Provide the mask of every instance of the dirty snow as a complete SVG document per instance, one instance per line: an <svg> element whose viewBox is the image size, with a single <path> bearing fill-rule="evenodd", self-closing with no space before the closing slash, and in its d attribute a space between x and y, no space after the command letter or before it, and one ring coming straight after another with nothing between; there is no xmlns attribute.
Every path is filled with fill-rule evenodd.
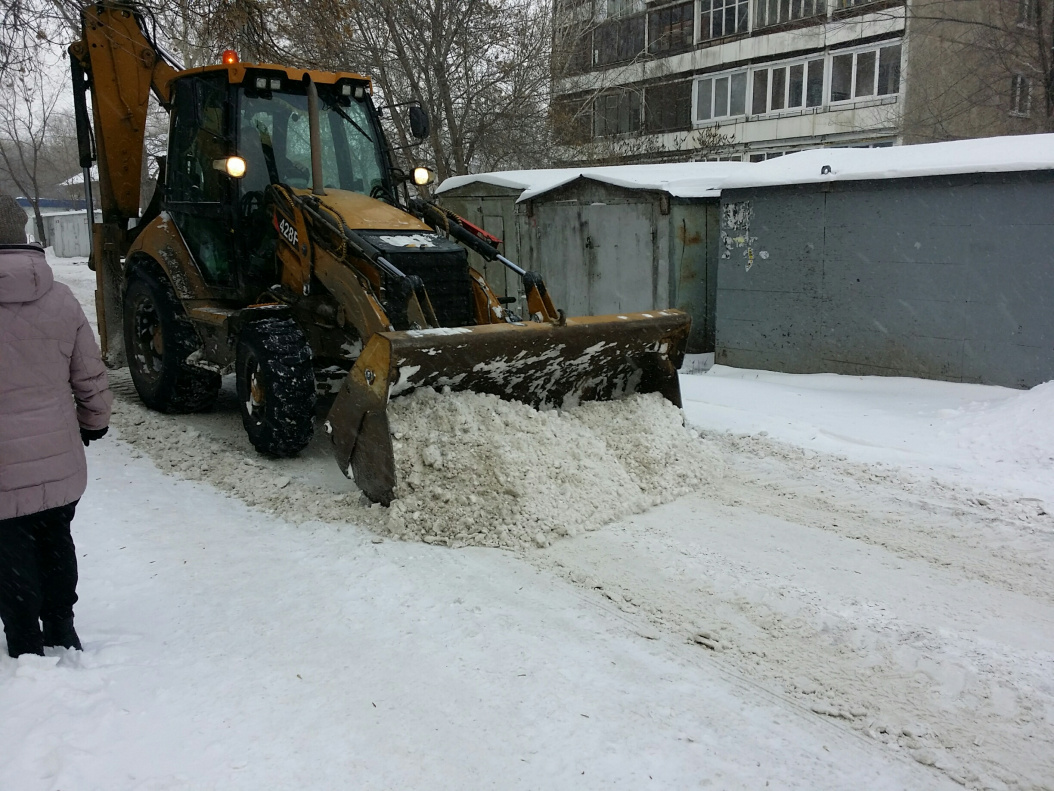
<svg viewBox="0 0 1054 791"><path fill-rule="evenodd" d="M904 379L783 375L718 367L706 375L681 377L689 432L641 458L630 426L632 403L622 431L575 417L574 442L599 442L642 493L683 440L697 443L703 472L688 495L564 538L553 532L513 553L478 547L449 548L383 538L389 511L363 506L331 459L323 432L298 460L262 460L245 440L229 383L213 413L183 417L152 414L138 405L120 375L114 436L91 446L92 482L74 527L83 566L78 621L87 651L0 664L0 777L2 788L556 788L1051 789L1054 772L1054 491L1047 449L1053 394L1048 384L1029 391ZM422 481L441 481L448 461L439 444L418 446ZM83 266L57 261L57 273L90 305L89 274ZM552 445L542 430L522 441ZM537 426L573 418L550 412Z"/></svg>
<svg viewBox="0 0 1054 791"><path fill-rule="evenodd" d="M111 423L126 441L150 454L161 468L192 480L205 480L252 505L294 521L302 518L360 522L382 535L451 546L471 545L517 549L546 546L556 538L588 531L699 489L708 479L720 477L721 463L683 423L682 412L657 395L640 396L617 402L586 404L567 411L540 411L488 395L469 393L440 394L428 388L390 402L389 412L398 477L392 508L368 504L349 481L331 477L326 488L280 470L299 466L295 460L267 460L255 454L240 433L223 440L199 424L203 417L181 419L155 413L139 404L125 372L110 375L119 398ZM321 430L312 449L323 464L329 447ZM220 398L229 406L234 396L229 387Z"/></svg>

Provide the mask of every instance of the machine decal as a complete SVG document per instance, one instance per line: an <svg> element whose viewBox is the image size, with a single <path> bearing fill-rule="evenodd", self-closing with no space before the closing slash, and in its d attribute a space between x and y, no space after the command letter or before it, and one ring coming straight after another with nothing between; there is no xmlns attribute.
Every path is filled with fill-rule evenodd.
<svg viewBox="0 0 1054 791"><path fill-rule="evenodd" d="M279 214L276 209L274 216L274 226L282 238L296 250L298 243L298 233L291 223Z"/></svg>

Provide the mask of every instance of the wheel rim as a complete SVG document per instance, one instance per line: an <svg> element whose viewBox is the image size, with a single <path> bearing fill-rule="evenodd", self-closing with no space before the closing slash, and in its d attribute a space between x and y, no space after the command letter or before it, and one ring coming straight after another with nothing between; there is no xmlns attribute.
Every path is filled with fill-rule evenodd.
<svg viewBox="0 0 1054 791"><path fill-rule="evenodd" d="M153 302L145 295L137 300L133 314L132 340L133 350L132 361L140 374L150 380L155 380L161 375L164 359L164 342L160 318Z"/></svg>
<svg viewBox="0 0 1054 791"><path fill-rule="evenodd" d="M246 375L247 389L245 407L249 416L259 423L262 419L262 410L266 401L266 390L261 366L255 358L249 358L246 365Z"/></svg>

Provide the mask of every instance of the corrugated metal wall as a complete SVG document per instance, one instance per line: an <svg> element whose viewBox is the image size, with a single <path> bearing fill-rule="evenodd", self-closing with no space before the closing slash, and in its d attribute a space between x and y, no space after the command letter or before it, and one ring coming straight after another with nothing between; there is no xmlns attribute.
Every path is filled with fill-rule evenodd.
<svg viewBox="0 0 1054 791"><path fill-rule="evenodd" d="M667 235L658 231L662 218L658 198L652 193L619 189L589 181L579 181L530 202L531 226L536 238L536 264L553 294L558 296L568 315L596 315L643 311L669 307L669 252Z"/></svg>
<svg viewBox="0 0 1054 791"><path fill-rule="evenodd" d="M531 258L529 242L524 238L527 232L525 207L516 205L516 200L523 190L498 187L479 182L439 195L439 201L442 205L503 240L503 255L518 263ZM483 273L489 284L500 296L518 296L519 279L499 263L487 263L479 256L470 252L470 263ZM520 264L529 269L530 265Z"/></svg>
<svg viewBox="0 0 1054 791"><path fill-rule="evenodd" d="M721 201L721 244L716 303L716 360L727 365L784 371L900 375L1026 387L1054 378L1054 173L1041 172L855 182L725 191Z"/></svg>
<svg viewBox="0 0 1054 791"><path fill-rule="evenodd" d="M714 352L713 302L716 292L716 257L719 234L718 200L676 200L663 193L617 187L584 178L525 202L516 204L520 191L476 183L442 194L442 204L505 239L505 254L525 268L542 274L557 306L571 315L599 315L679 307L694 317L687 350L691 354ZM518 279L492 263L486 269L487 280L510 295L517 294ZM475 266L483 264L473 255Z"/></svg>

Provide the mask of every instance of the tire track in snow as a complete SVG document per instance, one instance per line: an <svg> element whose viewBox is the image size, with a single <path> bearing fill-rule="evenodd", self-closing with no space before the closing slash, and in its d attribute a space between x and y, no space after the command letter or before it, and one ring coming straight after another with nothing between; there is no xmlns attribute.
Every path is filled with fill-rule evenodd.
<svg viewBox="0 0 1054 791"><path fill-rule="evenodd" d="M705 441L720 449L726 472L707 492L546 550L542 560L584 587L596 589L620 609L647 618L654 627L700 646L701 661L715 662L798 701L804 707L935 768L970 788L1048 788L1054 773L1054 572L1048 517L1033 502L988 496L901 474L897 469L851 464L759 438L707 435Z"/></svg>

